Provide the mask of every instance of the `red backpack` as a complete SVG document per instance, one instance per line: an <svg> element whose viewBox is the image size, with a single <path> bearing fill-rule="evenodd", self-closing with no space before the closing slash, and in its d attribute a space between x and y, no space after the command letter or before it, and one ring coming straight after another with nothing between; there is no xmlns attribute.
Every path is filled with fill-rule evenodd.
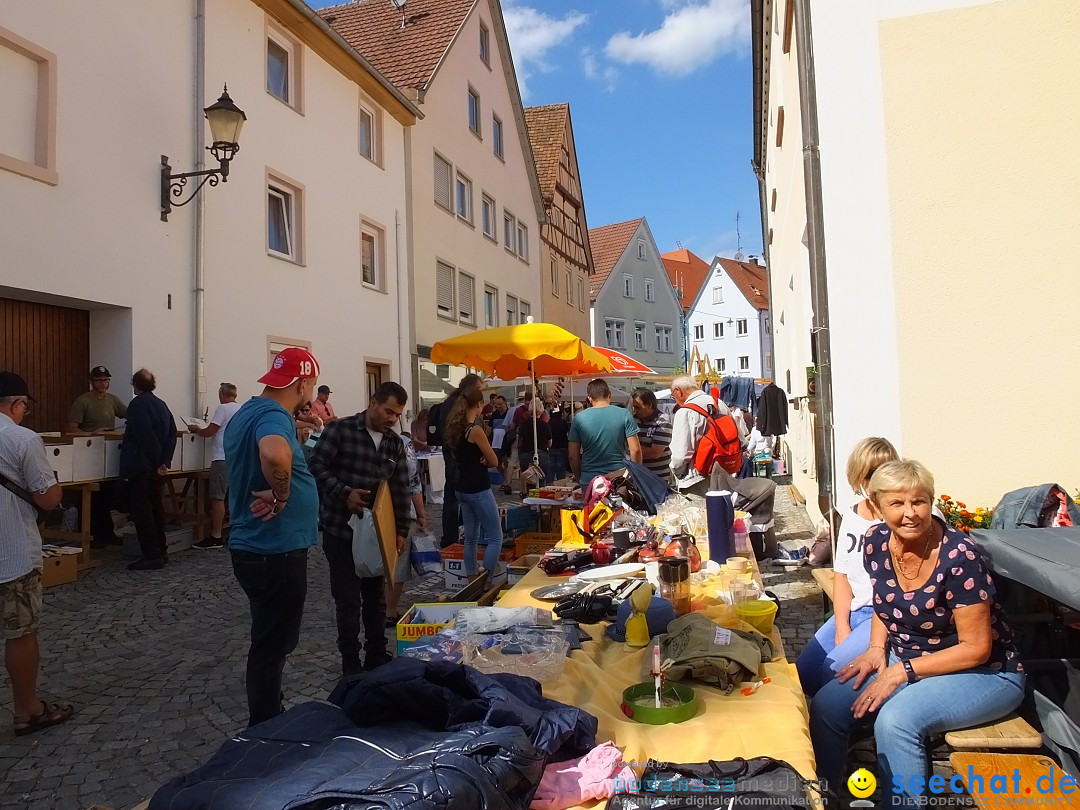
<svg viewBox="0 0 1080 810"><path fill-rule="evenodd" d="M681 407L688 408L706 417L706 430L696 448L693 460L694 467L701 474L707 477L711 475L714 463L719 463L724 470L733 475L738 474L743 462L743 454L737 426L734 419L730 414L718 415L716 410L711 406L706 410L696 404L686 404Z"/></svg>

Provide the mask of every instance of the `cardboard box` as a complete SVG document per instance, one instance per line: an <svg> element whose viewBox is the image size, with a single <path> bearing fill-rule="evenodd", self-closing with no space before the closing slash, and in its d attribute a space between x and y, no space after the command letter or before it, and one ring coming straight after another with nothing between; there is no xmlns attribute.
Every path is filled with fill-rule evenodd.
<svg viewBox="0 0 1080 810"><path fill-rule="evenodd" d="M460 564L455 570L450 570L444 567L444 586L448 591L456 592L468 584L469 579L464 573L460 561L456 561Z"/></svg>
<svg viewBox="0 0 1080 810"><path fill-rule="evenodd" d="M457 590L467 585L470 579L465 573L464 560L460 559L448 559L443 561L444 579L444 584L447 589ZM508 567L509 559L501 560L496 571L489 581L488 588L498 584L504 584L508 578Z"/></svg>
<svg viewBox="0 0 1080 810"><path fill-rule="evenodd" d="M93 481L102 479L105 474L105 439L100 436L79 436L72 439L73 457L73 481Z"/></svg>
<svg viewBox="0 0 1080 810"><path fill-rule="evenodd" d="M104 478L119 478L120 455L122 443L122 438L105 437L104 442Z"/></svg>
<svg viewBox="0 0 1080 810"><path fill-rule="evenodd" d="M169 465L169 470L176 472L183 470L182 455L184 442L183 441L184 436L191 434L177 432L177 439L173 454L172 459Z"/></svg>
<svg viewBox="0 0 1080 810"><path fill-rule="evenodd" d="M61 554L53 556L44 557L42 561L42 587L51 587L75 582L77 578L77 555L71 554Z"/></svg>
<svg viewBox="0 0 1080 810"><path fill-rule="evenodd" d="M74 464L74 449L70 440L46 439L45 452L50 465L56 474L58 483L73 482Z"/></svg>
<svg viewBox="0 0 1080 810"><path fill-rule="evenodd" d="M464 602L460 603L447 602L443 603L416 603L402 617L396 626L397 651L400 652L421 638L435 635L452 621L460 608L476 606L477 602Z"/></svg>
<svg viewBox="0 0 1080 810"><path fill-rule="evenodd" d="M508 568L508 584L512 586L523 579L528 572L534 568L542 558L542 554L527 554L509 563Z"/></svg>
<svg viewBox="0 0 1080 810"><path fill-rule="evenodd" d="M545 534L535 533L525 533L516 538L515 545L516 557L521 557L532 554L543 554L558 544L562 535L554 533Z"/></svg>
<svg viewBox="0 0 1080 810"><path fill-rule="evenodd" d="M178 439L178 444L182 444L182 471L199 471L209 467L209 460L206 453L206 440L202 437L192 433L187 433Z"/></svg>

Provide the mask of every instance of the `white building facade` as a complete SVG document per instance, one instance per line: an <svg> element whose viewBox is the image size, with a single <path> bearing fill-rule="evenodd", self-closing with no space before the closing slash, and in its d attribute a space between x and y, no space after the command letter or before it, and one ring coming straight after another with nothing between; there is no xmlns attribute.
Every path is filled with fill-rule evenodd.
<svg viewBox="0 0 1080 810"><path fill-rule="evenodd" d="M704 373L770 379L772 372L772 359L766 274L763 267L716 257L687 317L687 330L691 361L687 372L694 375Z"/></svg>
<svg viewBox="0 0 1080 810"><path fill-rule="evenodd" d="M311 19L300 0L157 3L121 2L99 7L44 0L7 4L0 37L1 80L19 102L0 130L0 236L7 258L0 270L0 298L73 319L68 333L24 333L37 344L24 361L5 356L5 365L31 367L31 383L55 392L45 431L85 385L90 364L110 367L115 394L127 396L126 377L143 365L156 373L161 395L178 417L212 407L219 381L237 382L242 398L253 394L273 352L287 344L310 346L341 411L360 410L367 403L369 363L408 383L411 365L398 347L408 329L407 295L398 287L406 242L405 128L415 120L416 108L326 27ZM205 149L210 137L201 109L215 101L224 86L248 117L227 183L204 187L191 202L159 218L160 157L167 154L174 173L217 166ZM85 369L57 373L31 363L30 355L48 358L60 343ZM26 146L37 141L52 145L37 157Z"/></svg>

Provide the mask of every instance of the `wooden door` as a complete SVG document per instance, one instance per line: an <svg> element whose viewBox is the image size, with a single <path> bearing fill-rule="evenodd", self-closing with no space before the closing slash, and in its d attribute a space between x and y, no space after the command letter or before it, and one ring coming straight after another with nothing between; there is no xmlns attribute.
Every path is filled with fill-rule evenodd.
<svg viewBox="0 0 1080 810"><path fill-rule="evenodd" d="M384 381L384 371L386 367L380 364L372 363L366 363L367 390L368 402L374 394L376 390Z"/></svg>
<svg viewBox="0 0 1080 810"><path fill-rule="evenodd" d="M38 432L58 431L62 429L72 402L88 389L89 353L89 312L85 310L0 298L0 370L14 371L26 379L35 401L23 425Z"/></svg>

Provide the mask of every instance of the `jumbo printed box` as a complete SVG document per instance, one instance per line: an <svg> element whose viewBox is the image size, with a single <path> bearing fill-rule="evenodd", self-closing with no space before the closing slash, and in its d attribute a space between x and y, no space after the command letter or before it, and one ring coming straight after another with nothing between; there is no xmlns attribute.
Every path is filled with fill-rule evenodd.
<svg viewBox="0 0 1080 810"><path fill-rule="evenodd" d="M435 635L450 623L462 607L476 607L476 602L443 602L439 603L416 603L402 617L396 625L397 651L399 653L421 638Z"/></svg>

